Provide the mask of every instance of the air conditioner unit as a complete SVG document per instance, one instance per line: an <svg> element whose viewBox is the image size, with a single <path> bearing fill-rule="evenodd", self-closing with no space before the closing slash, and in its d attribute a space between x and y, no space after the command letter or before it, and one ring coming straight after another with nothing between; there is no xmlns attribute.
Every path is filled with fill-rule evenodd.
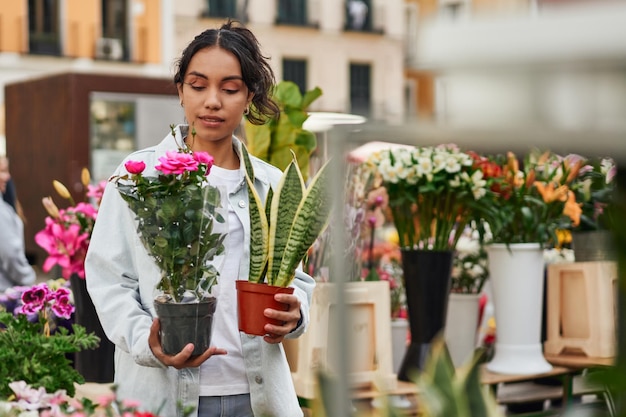
<svg viewBox="0 0 626 417"><path fill-rule="evenodd" d="M96 43L96 50L95 54L97 59L118 61L123 59L123 45L121 39L111 38L99 38Z"/></svg>

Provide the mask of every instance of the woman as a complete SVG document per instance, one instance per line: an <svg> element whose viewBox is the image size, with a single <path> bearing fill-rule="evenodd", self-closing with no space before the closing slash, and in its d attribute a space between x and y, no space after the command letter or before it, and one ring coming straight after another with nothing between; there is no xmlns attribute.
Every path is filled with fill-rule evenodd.
<svg viewBox="0 0 626 417"><path fill-rule="evenodd" d="M249 336L239 332L237 322L235 280L248 278L250 223L247 204L248 200L240 142L233 134L245 113L252 123L261 123L280 111L270 96L276 79L254 36L248 29L230 21L218 29L207 30L196 37L181 54L174 79L188 125L177 126L159 145L135 152L125 160L144 160L148 170L153 170L158 158L178 146L174 138L185 138L185 145L195 151L206 151L215 158L210 177L212 185L221 184L227 188L229 202L227 252L226 260L220 272L219 284L212 289L218 300L211 347L201 355L192 358L193 345L189 344L180 353L170 356L163 354L158 334L160 328L153 306L154 287L159 276L159 271L139 240L133 214L112 184L108 185L103 197L86 260L87 286L107 336L116 346L116 363L115 382L120 397L139 401L145 410L158 412L163 416L182 415L180 404L195 407L198 416L272 416L281 417L302 416L281 343L285 337L296 337L303 333L309 321L308 310L314 283L312 278L300 271L296 274L294 295L276 295L276 300L289 305L288 311L266 310L266 316L285 322L282 326L266 325L267 336L261 337ZM271 185L276 185L282 173L276 168L256 158L251 158L255 174L255 187L263 198ZM115 175L126 174L122 162Z"/></svg>

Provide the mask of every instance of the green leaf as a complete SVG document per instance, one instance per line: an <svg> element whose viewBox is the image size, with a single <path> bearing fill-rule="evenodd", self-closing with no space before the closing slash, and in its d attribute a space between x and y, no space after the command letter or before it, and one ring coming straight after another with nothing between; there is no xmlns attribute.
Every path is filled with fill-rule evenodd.
<svg viewBox="0 0 626 417"><path fill-rule="evenodd" d="M276 100L280 103L285 107L292 107L296 108L301 106L302 100L302 95L298 86L298 85L291 81L283 81L276 85L274 95Z"/></svg>
<svg viewBox="0 0 626 417"><path fill-rule="evenodd" d="M267 219L259 196L255 189L253 184L246 174L246 181L248 185L250 221L250 264L249 281L256 282L262 282L264 277L263 275L265 271L268 260L269 248L268 238L269 234L269 229Z"/></svg>
<svg viewBox="0 0 626 417"><path fill-rule="evenodd" d="M249 178L252 183L254 183L255 179L254 171L253 168L248 151L247 147L246 146L242 144L241 149L241 151L243 159L247 177Z"/></svg>
<svg viewBox="0 0 626 417"><path fill-rule="evenodd" d="M313 101L314 101L321 96L323 92L322 91L319 87L316 87L311 90L307 91L306 91L302 99L301 106L303 109L307 109Z"/></svg>
<svg viewBox="0 0 626 417"><path fill-rule="evenodd" d="M268 161L271 143L272 127L271 121L262 125L257 125L250 123L245 123L244 127L247 146L250 153L263 160Z"/></svg>
<svg viewBox="0 0 626 417"><path fill-rule="evenodd" d="M294 220L298 206L302 198L304 190L304 183L296 162L295 157L285 171L280 181L272 199L271 211L270 216L268 273L267 280L270 285L276 285L275 280L278 275L278 273Z"/></svg>
<svg viewBox="0 0 626 417"><path fill-rule="evenodd" d="M315 150L317 146L317 141L316 137L314 133L307 130L300 130L296 132L295 145L302 147L306 150L309 154Z"/></svg>
<svg viewBox="0 0 626 417"><path fill-rule="evenodd" d="M329 173L328 168L328 161L318 172L309 185L298 206L285 248L278 274L276 276L276 286L288 286L293 279L297 266L302 260L310 247L328 224L332 200L328 189Z"/></svg>

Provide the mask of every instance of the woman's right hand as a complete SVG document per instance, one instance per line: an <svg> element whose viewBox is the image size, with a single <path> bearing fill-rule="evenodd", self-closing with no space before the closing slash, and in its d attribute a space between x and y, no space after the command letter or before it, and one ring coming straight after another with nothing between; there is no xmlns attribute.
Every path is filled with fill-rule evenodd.
<svg viewBox="0 0 626 417"><path fill-rule="evenodd" d="M153 353L164 365L173 367L177 369L181 369L191 367L197 367L213 355L223 355L228 354L226 350L217 348L214 346L209 347L206 351L199 355L192 356L194 346L191 342L185 346L182 351L175 355L169 355L164 353L162 347L160 339L160 322L158 318L155 318L150 328L149 345Z"/></svg>

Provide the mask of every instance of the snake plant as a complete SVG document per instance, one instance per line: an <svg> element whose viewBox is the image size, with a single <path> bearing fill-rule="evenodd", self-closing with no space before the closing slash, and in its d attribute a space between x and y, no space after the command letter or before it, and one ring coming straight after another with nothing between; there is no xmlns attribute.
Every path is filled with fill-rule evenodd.
<svg viewBox="0 0 626 417"><path fill-rule="evenodd" d="M485 351L481 349L476 350L473 357L457 370L455 368L443 338L438 335L431 345L429 356L425 364L423 372L417 375L416 381L424 417L446 417L450 416L465 417L499 417L503 415L499 410L495 399L486 385L481 384L480 377L480 365Z"/></svg>
<svg viewBox="0 0 626 417"><path fill-rule="evenodd" d="M295 156L285 169L276 189L271 188L264 203L254 187L254 174L247 149L242 145L242 153L246 170L246 180L248 185L250 220L251 227L250 236L250 268L248 280L252 282L264 282L270 285L286 287L292 282L296 270L309 248L328 225L331 205L331 198L328 188L328 162L320 169L306 186Z"/></svg>

